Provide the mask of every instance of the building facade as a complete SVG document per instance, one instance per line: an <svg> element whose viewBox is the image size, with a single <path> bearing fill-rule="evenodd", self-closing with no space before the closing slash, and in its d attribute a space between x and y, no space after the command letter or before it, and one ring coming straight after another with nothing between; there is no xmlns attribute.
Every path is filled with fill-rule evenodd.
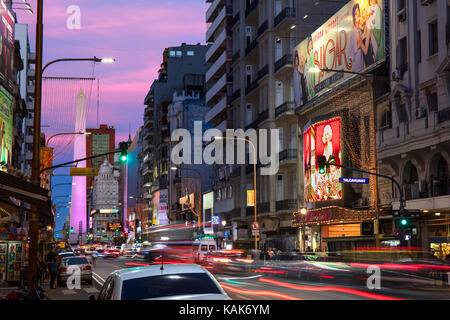
<svg viewBox="0 0 450 320"><path fill-rule="evenodd" d="M183 92L187 95L198 94L202 100L205 94L205 75L208 65L205 61L205 55L209 47L201 44L189 45L184 43L180 46L165 48L163 55L163 59L157 80L153 82L145 100L144 127L143 131L144 141L143 151L144 175L144 193L142 197L148 201L149 213L146 225L169 223L167 208L169 163L170 129L168 118L168 109L175 92Z"/></svg>
<svg viewBox="0 0 450 320"><path fill-rule="evenodd" d="M213 42L206 59L213 64L207 73L206 82L212 85L207 93L206 101L211 110L206 116L206 120L222 132L226 129L280 129L280 167L278 173L272 176L261 176L258 170L257 183L258 219L260 226L260 247L269 246L292 251L296 246L296 229L292 224L292 212L298 210L300 205L298 197L297 149L298 128L293 89L293 51L295 46L316 28L330 17L329 13L334 12L345 3L325 2L315 5L316 1L237 1L222 1L212 1L207 13L207 22L211 23L206 36L207 42ZM214 212L228 222L227 225L232 231L230 235L236 246L251 247L253 242L250 226L254 219L254 207L246 207L247 190L253 189L253 164L243 166L216 166L214 189L215 193Z"/></svg>
<svg viewBox="0 0 450 320"><path fill-rule="evenodd" d="M119 205L119 183L117 177L114 173L114 166L105 159L103 163L100 167L98 176L94 178L93 207L93 211L90 216L92 222L91 226L94 238L102 239L104 240L108 239L108 223L120 222Z"/></svg>
<svg viewBox="0 0 450 320"><path fill-rule="evenodd" d="M448 240L449 232L448 228L450 213L450 182L449 178L450 160L450 120L449 97L450 88L449 81L449 50L450 32L448 28L450 7L448 1L389 1L390 6L391 56L390 64L391 72L389 102L377 110L378 129L377 134L378 163L379 171L393 177L400 183L407 209L416 216L411 218L408 230L410 239L404 243L413 246L422 247L426 251L438 252L449 248ZM400 207L400 192L387 183L380 186L380 200L382 205L395 211Z"/></svg>

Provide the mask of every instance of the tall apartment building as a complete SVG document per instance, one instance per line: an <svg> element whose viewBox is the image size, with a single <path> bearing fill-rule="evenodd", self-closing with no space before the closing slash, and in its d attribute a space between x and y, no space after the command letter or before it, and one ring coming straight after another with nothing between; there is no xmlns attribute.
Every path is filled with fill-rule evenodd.
<svg viewBox="0 0 450 320"><path fill-rule="evenodd" d="M206 76L209 89L206 98L207 105L212 108L206 117L207 121L222 131L226 129L280 129L280 168L275 176L262 176L257 171L257 185L258 219L261 231L260 246L272 246L286 250L293 250L296 245L296 230L292 224L292 212L299 209L298 196L297 150L298 128L294 102L292 78L293 70L293 51L296 45L340 8L345 2L340 3L323 1L315 5L316 1L285 0L265 1L213 0L206 14L207 23L211 23L206 35L206 42L214 42L207 54L207 61L213 63ZM254 218L254 207L246 207L246 191L253 188L253 165L239 166L216 166L214 214L219 215L232 227L232 237L236 246L254 246L249 226Z"/></svg>
<svg viewBox="0 0 450 320"><path fill-rule="evenodd" d="M101 124L99 128L86 129L86 132L90 134L86 135L86 157L88 157L113 151L115 150L115 129L113 126L109 126L105 124ZM88 219L93 207L94 185L94 178L90 177L87 177L87 209ZM88 160L86 162L86 167L100 168L106 158L110 164L114 164L114 153L106 157L101 157Z"/></svg>
<svg viewBox="0 0 450 320"><path fill-rule="evenodd" d="M203 192L211 190L213 179L213 166L205 164L186 164L176 165L170 162L169 179L169 196L170 220L182 223L186 221L192 221L196 222L197 220L191 209L194 208L198 215L202 210L200 202ZM174 95L172 103L169 106L169 112L168 116L171 135L173 131L181 128L189 131L192 137L194 136L194 122L201 123L203 133L211 127L205 123L205 115L210 110L205 104L204 100L199 98L200 94L187 96L182 94L180 95ZM185 208L181 205L181 199L194 194L194 202L191 207ZM191 144L191 154L194 155L196 144ZM169 152L170 154L174 145L170 145ZM204 220L208 221L206 215Z"/></svg>
<svg viewBox="0 0 450 320"><path fill-rule="evenodd" d="M377 136L378 162L380 172L392 176L401 184L407 209L416 211L417 217L412 219L409 244L427 249L439 250L441 245L448 242L449 231L447 227L450 211L450 108L449 104L450 84L450 66L449 51L450 35L449 24L450 6L448 2L443 0L425 1L398 1L390 0L390 5L391 57L390 64L392 76L390 82L391 90L388 104L377 110L378 129ZM399 192L389 184L380 185L380 200L382 204L395 210L399 210Z"/></svg>
<svg viewBox="0 0 450 320"><path fill-rule="evenodd" d="M163 59L157 80L153 82L144 102L146 106L144 117L144 127L143 131L144 141L143 151L144 155L144 191L143 198L147 199L151 214L145 224L161 224L169 222L167 218L167 209L169 157L170 131L168 117L168 108L175 92L183 92L187 95L198 94L203 100L205 89L205 75L208 65L205 61L205 55L209 47L201 44L189 45L184 43L180 46L165 48L163 55Z"/></svg>

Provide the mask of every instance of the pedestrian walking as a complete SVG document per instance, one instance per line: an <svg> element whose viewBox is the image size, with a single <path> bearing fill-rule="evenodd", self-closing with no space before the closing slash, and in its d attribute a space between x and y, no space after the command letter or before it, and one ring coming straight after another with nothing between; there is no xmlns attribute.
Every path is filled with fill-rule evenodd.
<svg viewBox="0 0 450 320"><path fill-rule="evenodd" d="M49 264L50 280L50 288L52 289L56 289L55 282L57 275L58 268L58 264L57 260L55 256L52 256L51 260Z"/></svg>
<svg viewBox="0 0 450 320"><path fill-rule="evenodd" d="M274 252L270 246L268 252L269 259L272 259L275 253Z"/></svg>

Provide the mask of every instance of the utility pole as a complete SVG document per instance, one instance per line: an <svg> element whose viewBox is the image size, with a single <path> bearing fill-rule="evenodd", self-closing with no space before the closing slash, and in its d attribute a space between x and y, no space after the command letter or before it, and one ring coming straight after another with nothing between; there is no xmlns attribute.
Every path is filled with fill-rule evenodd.
<svg viewBox="0 0 450 320"><path fill-rule="evenodd" d="M36 43L35 86L34 120L33 145L32 174L32 182L40 187L40 147L41 107L42 85L42 65L43 43L43 0L37 0ZM32 205L30 218L29 232L30 244L28 254L28 279L27 283L29 288L33 288L33 279L37 270L37 258L39 242L39 219L36 213L38 211L36 205Z"/></svg>

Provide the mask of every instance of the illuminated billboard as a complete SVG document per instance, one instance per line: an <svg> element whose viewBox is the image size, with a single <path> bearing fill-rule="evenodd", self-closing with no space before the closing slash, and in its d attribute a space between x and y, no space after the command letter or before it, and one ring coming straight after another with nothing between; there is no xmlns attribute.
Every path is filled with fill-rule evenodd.
<svg viewBox="0 0 450 320"><path fill-rule="evenodd" d="M303 105L315 97L324 89L343 79L351 76L351 74L336 72L322 72L321 69L337 70L341 71L360 72L374 65L385 58L384 8L382 0L352 0L347 4L312 34L294 48L294 73L293 77L294 91L294 98L296 107Z"/></svg>
<svg viewBox="0 0 450 320"><path fill-rule="evenodd" d="M341 178L341 168L332 165L334 164L341 165L342 154L341 151L341 118L337 117L324 121L315 123L309 126L304 132L303 142L304 158L304 167L305 202L308 203L321 201L338 200L342 199L342 186L338 179ZM319 173L318 158L324 156L328 165L324 173Z"/></svg>
<svg viewBox="0 0 450 320"><path fill-rule="evenodd" d="M0 85L0 162L2 163L1 170L6 170L5 166L11 163L12 154L13 138L13 97Z"/></svg>
<svg viewBox="0 0 450 320"><path fill-rule="evenodd" d="M15 20L13 16L6 6L4 2L1 0L0 11L1 20L0 24L0 82L2 82L8 90L13 91L14 87L14 69L15 37L14 33L15 27Z"/></svg>
<svg viewBox="0 0 450 320"><path fill-rule="evenodd" d="M168 203L167 205L168 195L168 191L167 189L163 189L154 193L153 196L152 203L153 201L153 224L156 225L166 225L169 223L167 213Z"/></svg>

